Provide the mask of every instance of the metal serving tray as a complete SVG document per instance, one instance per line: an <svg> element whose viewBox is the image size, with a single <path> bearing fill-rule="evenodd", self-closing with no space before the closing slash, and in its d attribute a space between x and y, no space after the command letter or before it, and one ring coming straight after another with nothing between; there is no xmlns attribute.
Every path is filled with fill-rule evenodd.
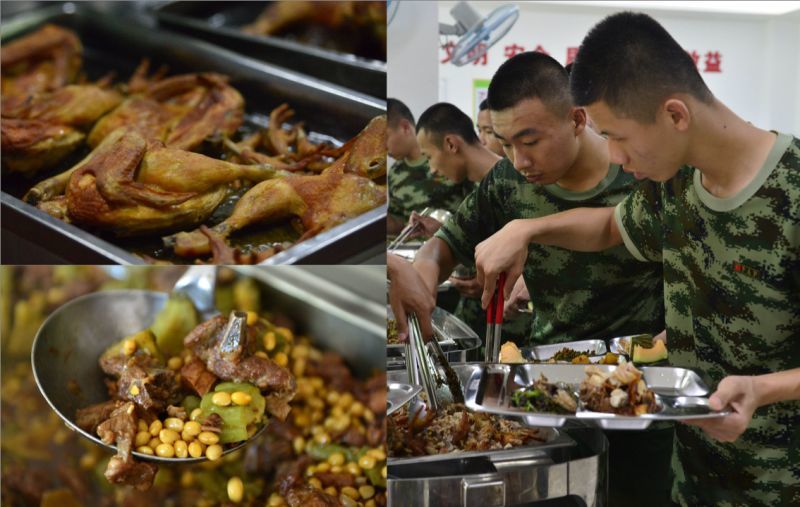
<svg viewBox="0 0 800 507"><path fill-rule="evenodd" d="M432 324L441 347L450 363L466 363L468 351L479 349L483 342L470 327L446 310L437 307L432 314ZM390 369L399 368L405 368L405 344L386 344L387 365ZM393 318L391 308L387 305L387 318Z"/></svg>
<svg viewBox="0 0 800 507"><path fill-rule="evenodd" d="M422 387L398 382L388 382L387 405L387 415L390 415L407 403L422 390Z"/></svg>
<svg viewBox="0 0 800 507"><path fill-rule="evenodd" d="M229 75L232 83L246 99L246 127L265 126L271 109L283 102L289 103L317 140L324 139L340 142L355 136L375 116L385 112L385 102L306 76L253 60L187 37L153 29L137 22L135 17L124 19L99 12L89 5L67 3L42 9L3 23L3 42L34 30L46 23L54 23L73 30L79 35L84 48L84 70L92 80L112 70L117 72L117 80L128 79L142 57L150 58L152 66L168 65L171 74L196 71L213 71ZM144 263L135 253L157 256L162 246L160 237L152 236L122 239L109 235L97 235L56 219L19 199L35 182L69 168L66 164L33 180L6 176L2 178L3 247L4 261L10 263L40 262L44 256L47 261L75 264ZM383 249L385 234L386 204L288 249L267 260L264 264L303 263L338 263L363 254L365 250ZM263 230L241 234L245 240L251 234L264 234ZM188 262L192 260L167 258L176 262ZM280 233L282 228L269 229Z"/></svg>
<svg viewBox="0 0 800 507"><path fill-rule="evenodd" d="M185 2L170 2L155 8L154 13L160 25L205 40L247 56L274 64L382 99L386 98L386 62L299 43L284 38L246 34L241 31L241 27L254 21L269 2L241 2L237 1L211 2Z"/></svg>
<svg viewBox="0 0 800 507"><path fill-rule="evenodd" d="M601 356L607 352L606 343L602 340L596 339L594 340L585 340L534 346L521 349L522 356L531 361L546 361L552 358L556 353L564 348L568 348L580 352L588 351L587 356Z"/></svg>
<svg viewBox="0 0 800 507"><path fill-rule="evenodd" d="M430 463L467 460L475 458L496 461L501 461L526 457L541 456L542 450L575 445L574 440L565 434L561 433L553 427L541 428L541 437L545 439L543 443L510 448L485 451L465 451L443 454L396 458L388 457L388 463L389 467L402 467ZM481 367L477 364L460 364L452 366L462 385L462 390L466 387L467 383ZM407 372L402 370L387 371L387 382L407 382Z"/></svg>
<svg viewBox="0 0 800 507"><path fill-rule="evenodd" d="M712 412L708 406L708 400L704 397L709 391L698 375L683 368L659 367L642 368L645 383L655 392L657 404L661 407L660 412L638 416L621 416L616 414L595 412L584 409L580 400L576 414L533 413L512 406L511 397L514 392L533 383L543 373L550 383L562 382L571 386L577 398L578 386L585 377L585 365L551 364L521 364L517 365L485 364L474 370L465 387L465 399L467 406L475 410L510 416L522 417L526 424L533 426L561 427L568 420L592 421L604 429L621 429L642 430L647 428L652 421L717 418L729 415L730 411ZM612 365L595 365L605 372L612 372L616 367Z"/></svg>

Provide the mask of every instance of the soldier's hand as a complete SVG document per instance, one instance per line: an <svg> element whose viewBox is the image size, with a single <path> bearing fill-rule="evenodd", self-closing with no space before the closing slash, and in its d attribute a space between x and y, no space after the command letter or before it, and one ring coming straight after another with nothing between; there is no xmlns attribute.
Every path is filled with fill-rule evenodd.
<svg viewBox="0 0 800 507"><path fill-rule="evenodd" d="M523 307L527 307L530 297L527 287L524 282L524 278L520 276L514 285L510 295L504 308L504 320L512 320L520 317L519 309Z"/></svg>
<svg viewBox="0 0 800 507"><path fill-rule="evenodd" d="M409 235L408 238L424 237L426 238L431 237L438 231L442 224L433 218L421 215L414 211L413 210L408 223L416 226Z"/></svg>
<svg viewBox="0 0 800 507"><path fill-rule="evenodd" d="M474 277L470 278L460 278L452 276L448 279L454 287L465 297L477 299L482 295L482 286L477 282L477 278Z"/></svg>
<svg viewBox="0 0 800 507"><path fill-rule="evenodd" d="M436 302L433 295L417 272L409 262L393 254L387 254L387 270L391 283L389 289L389 301L397 323L398 333L398 339L404 343L408 337L408 315L412 313L416 314L423 337L427 339L434 336L432 321L432 313L435 308Z"/></svg>
<svg viewBox="0 0 800 507"><path fill-rule="evenodd" d="M667 333L666 329L657 335L653 337L653 342L654 342L658 340L663 341L666 346L667 344Z"/></svg>
<svg viewBox="0 0 800 507"><path fill-rule="evenodd" d="M510 222L492 236L477 245L475 255L478 282L483 285L483 293L481 299L482 308L486 309L494 293L498 276L504 271L507 275L505 289L505 299L509 297L511 290L523 271L528 252L528 245L524 235L516 229L523 224L518 219Z"/></svg>
<svg viewBox="0 0 800 507"><path fill-rule="evenodd" d="M722 442L734 442L747 428L754 412L759 407L759 401L755 387L754 376L728 376L721 381L716 392L709 397L709 405L712 410L719 411L728 406L733 413L726 417L714 419L687 420L682 422L699 427L711 437Z"/></svg>

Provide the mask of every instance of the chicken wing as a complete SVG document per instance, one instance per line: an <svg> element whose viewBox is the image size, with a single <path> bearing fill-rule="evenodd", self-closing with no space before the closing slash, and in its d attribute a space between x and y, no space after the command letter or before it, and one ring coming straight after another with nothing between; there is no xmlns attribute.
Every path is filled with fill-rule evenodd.
<svg viewBox="0 0 800 507"><path fill-rule="evenodd" d="M244 100L239 92L229 85L225 76L211 73L187 74L170 77L151 85L141 94L132 96L98 122L89 134L88 143L94 148L108 135L122 125L137 130L146 137L162 141L169 147L187 150L194 150L205 140L216 135L231 136L241 125L243 120Z"/></svg>
<svg viewBox="0 0 800 507"><path fill-rule="evenodd" d="M2 85L3 109L17 101L26 99L29 95L57 89L76 81L81 65L82 46L75 32L49 24L36 31L6 44L0 50L0 60L2 67Z"/></svg>

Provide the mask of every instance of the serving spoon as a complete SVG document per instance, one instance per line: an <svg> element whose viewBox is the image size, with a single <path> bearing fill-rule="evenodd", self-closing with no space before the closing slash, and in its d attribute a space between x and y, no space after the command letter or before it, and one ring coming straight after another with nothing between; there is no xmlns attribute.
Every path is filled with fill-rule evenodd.
<svg viewBox="0 0 800 507"><path fill-rule="evenodd" d="M108 392L104 382L105 376L97 361L107 348L125 338L150 327L169 297L168 293L143 290L111 290L84 295L61 306L45 320L34 339L31 356L33 374L38 388L45 400L70 429L97 444L115 452L117 446L104 443L99 437L78 427L76 423L76 410L109 400ZM174 292L182 292L190 298L203 321L219 314L214 301L216 270L213 266L193 266L175 283ZM133 456L140 461L158 462L164 464L181 464L205 461L206 457L167 458L132 451ZM225 449L223 455L233 452L260 436L268 424L262 424L258 431L247 440ZM240 336L237 326L231 325L224 344ZM237 320L247 319L243 313Z"/></svg>

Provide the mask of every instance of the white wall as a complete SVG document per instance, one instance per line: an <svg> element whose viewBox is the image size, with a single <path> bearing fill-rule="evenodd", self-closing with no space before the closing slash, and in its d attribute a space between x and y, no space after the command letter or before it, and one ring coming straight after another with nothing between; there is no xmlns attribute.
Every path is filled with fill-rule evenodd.
<svg viewBox="0 0 800 507"><path fill-rule="evenodd" d="M387 97L397 98L407 105L416 118L431 105L438 101L439 90L438 85L439 72L438 53L439 42L438 29L438 8L436 2L425 2L403 0L399 2L397 13L388 27Z"/></svg>
<svg viewBox="0 0 800 507"><path fill-rule="evenodd" d="M769 16L672 11L651 9L645 11L659 21L684 48L701 54L699 68L702 76L714 94L740 116L758 126L800 135L800 16L795 13L777 17ZM471 65L457 67L449 63L439 65L440 87L439 100L452 102L474 118L476 114L473 82L477 79L490 79L495 70L506 60L503 49L513 43L532 51L539 44L554 58L565 65L567 47L578 47L589 29L607 15L625 9L594 6L558 5L516 2L520 7L520 17L510 32L489 51L487 65ZM718 50L721 54L721 73L704 72L704 53ZM439 1L439 15L442 22L453 23L450 10L456 2ZM482 14L487 14L504 2L470 1L471 5ZM446 58L446 52L439 48L439 60Z"/></svg>

